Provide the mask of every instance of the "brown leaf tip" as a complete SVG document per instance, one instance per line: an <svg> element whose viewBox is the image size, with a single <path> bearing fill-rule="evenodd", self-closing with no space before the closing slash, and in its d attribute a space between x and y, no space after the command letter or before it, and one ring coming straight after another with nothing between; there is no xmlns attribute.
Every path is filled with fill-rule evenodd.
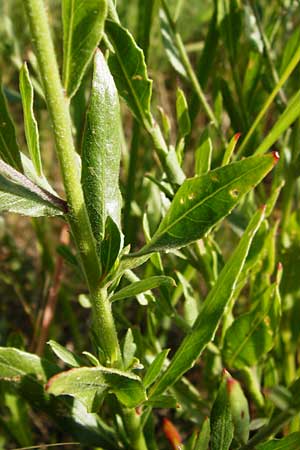
<svg viewBox="0 0 300 450"><path fill-rule="evenodd" d="M239 132L235 134L234 137L234 141L237 142L241 136L242 134L243 133Z"/></svg>
<svg viewBox="0 0 300 450"><path fill-rule="evenodd" d="M280 156L278 151L273 151L272 153L274 161L275 164L277 164L278 160L279 162Z"/></svg>

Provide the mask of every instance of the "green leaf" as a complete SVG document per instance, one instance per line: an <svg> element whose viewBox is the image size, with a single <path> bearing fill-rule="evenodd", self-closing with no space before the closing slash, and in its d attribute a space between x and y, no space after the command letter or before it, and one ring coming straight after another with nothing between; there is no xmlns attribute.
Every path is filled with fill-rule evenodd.
<svg viewBox="0 0 300 450"><path fill-rule="evenodd" d="M54 340L49 340L48 343L55 354L56 356L68 365L72 367L79 367L82 363L82 359L69 350L62 346Z"/></svg>
<svg viewBox="0 0 300 450"><path fill-rule="evenodd" d="M8 164L23 173L23 171L20 154L20 150L16 138L15 127L8 111L7 105L2 88L0 88L0 158Z"/></svg>
<svg viewBox="0 0 300 450"><path fill-rule="evenodd" d="M131 284L121 289L117 292L110 298L111 302L126 299L124 298L134 297L140 294L149 290L154 289L160 286L164 285L171 286L175 286L175 282L173 278L166 276L153 276L144 280L138 281Z"/></svg>
<svg viewBox="0 0 300 450"><path fill-rule="evenodd" d="M143 384L145 388L147 388L152 384L153 384L160 374L161 370L163 366L170 349L165 349L158 354L152 362L148 368L143 380Z"/></svg>
<svg viewBox="0 0 300 450"><path fill-rule="evenodd" d="M210 436L210 421L208 417L206 417L203 422L202 427L200 431L196 442L194 446L193 450L208 450L209 446Z"/></svg>
<svg viewBox="0 0 300 450"><path fill-rule="evenodd" d="M300 115L300 91L298 91L289 102L285 110L281 115L271 130L254 153L258 154L262 154L268 151L279 138L293 123Z"/></svg>
<svg viewBox="0 0 300 450"><path fill-rule="evenodd" d="M300 432L295 432L284 438L280 439L275 439L268 442L257 445L256 448L258 450L298 450L300 447Z"/></svg>
<svg viewBox="0 0 300 450"><path fill-rule="evenodd" d="M165 217L149 243L137 253L141 255L156 251L168 250L181 247L201 238L206 233L218 222L231 212L243 195L253 189L272 168L276 159L273 154L269 154L264 157L251 157L214 170L204 175L186 180L178 190Z"/></svg>
<svg viewBox="0 0 300 450"><path fill-rule="evenodd" d="M180 139L186 136L190 133L191 129L191 124L189 114L187 101L183 91L179 88L177 89L176 106L176 112L178 128L178 139Z"/></svg>
<svg viewBox="0 0 300 450"><path fill-rule="evenodd" d="M124 366L126 370L132 365L134 357L137 347L134 341L133 335L131 329L128 329L124 340L123 351L123 356Z"/></svg>
<svg viewBox="0 0 300 450"><path fill-rule="evenodd" d="M185 78L189 78L181 61L180 55L175 42L175 38L174 33L169 24L168 19L164 11L161 8L159 13L160 19L160 25L162 37L163 44L168 58L175 71Z"/></svg>
<svg viewBox="0 0 300 450"><path fill-rule="evenodd" d="M280 298L277 283L269 287L264 293L261 299L253 310L236 318L226 333L224 343L223 352L223 356L226 362L227 366L232 368L241 369L255 365L260 358L268 353L273 347L275 343L275 335L277 330L280 311Z"/></svg>
<svg viewBox="0 0 300 450"><path fill-rule="evenodd" d="M209 342L213 339L225 309L230 302L233 293L247 256L253 239L264 217L264 211L260 210L254 215L234 252L223 268L214 286L209 293L193 327L189 334L184 339L168 367L152 390L152 394L161 394L169 387L173 385L183 374L193 366Z"/></svg>
<svg viewBox="0 0 300 450"><path fill-rule="evenodd" d="M104 0L89 0L88 2L84 0L63 0L62 5L63 34L64 42L63 48L64 52L63 65L63 85L69 98L73 96L77 90L80 84L89 63L92 58L93 54L101 39L103 34L105 18L106 18L107 2Z"/></svg>
<svg viewBox="0 0 300 450"><path fill-rule="evenodd" d="M67 206L65 202L51 193L41 188L35 184L28 178L8 165L3 161L0 160L0 212L10 212L25 215L32 217L51 216L61 215L67 213Z"/></svg>
<svg viewBox="0 0 300 450"><path fill-rule="evenodd" d="M229 377L226 381L227 385L227 389L230 408L233 422L234 426L234 438L241 444L246 444L248 440L249 436L250 419L248 402L244 394L238 381L233 378Z"/></svg>
<svg viewBox="0 0 300 450"><path fill-rule="evenodd" d="M226 379L223 379L221 384L215 401L211 412L211 450L229 450L233 437L234 429L230 405L229 402L227 388L226 383Z"/></svg>
<svg viewBox="0 0 300 450"><path fill-rule="evenodd" d="M158 0L139 0L139 9L138 32L138 42L142 49L145 55L145 59L147 60L148 52L150 45L150 36L154 20L156 7Z"/></svg>
<svg viewBox="0 0 300 450"><path fill-rule="evenodd" d="M94 235L99 248L105 234L105 223L108 215L118 225L120 225L121 197L119 186L119 180L121 145L121 128L120 109L118 95L114 82L102 53L98 49L95 55L92 89L83 140L82 155L82 182L85 199Z"/></svg>
<svg viewBox="0 0 300 450"><path fill-rule="evenodd" d="M109 390L115 394L120 402L126 406L132 408L137 406L141 403L146 400L146 394L139 377L135 375L115 369L110 369L102 367L82 367L63 372L53 377L48 381L46 389L49 393L56 395L68 395L76 398L84 404L89 412L97 408L98 404L98 399Z"/></svg>
<svg viewBox="0 0 300 450"><path fill-rule="evenodd" d="M39 138L39 134L37 122L35 118L33 107L34 96L33 87L30 78L29 72L26 63L22 67L20 73L20 90L22 98L23 111L24 117L24 123L26 139L29 152L33 164L38 176L42 176L42 165L40 151Z"/></svg>
<svg viewBox="0 0 300 450"><path fill-rule="evenodd" d="M226 149L222 162L222 166L229 164L231 158L236 146L239 139L241 135L240 133L236 133L231 139Z"/></svg>
<svg viewBox="0 0 300 450"><path fill-rule="evenodd" d="M211 165L211 160L213 147L212 146L212 142L209 134L209 130L207 127L200 139L199 145L195 151L195 175L198 176L205 174L210 171Z"/></svg>
<svg viewBox="0 0 300 450"><path fill-rule="evenodd" d="M111 218L109 215L106 220L105 227L105 232L103 242L102 240L100 249L101 257L101 262L103 270L103 275L108 274L114 265L116 261L120 251L121 243L121 234L119 228Z"/></svg>
<svg viewBox="0 0 300 450"><path fill-rule="evenodd" d="M106 30L115 52L110 54L108 62L120 95L124 98L136 118L143 124L151 125L152 121L150 110L150 106L152 91L152 81L148 78L147 69L143 52L138 46L129 31L116 23L108 20L106 23Z"/></svg>

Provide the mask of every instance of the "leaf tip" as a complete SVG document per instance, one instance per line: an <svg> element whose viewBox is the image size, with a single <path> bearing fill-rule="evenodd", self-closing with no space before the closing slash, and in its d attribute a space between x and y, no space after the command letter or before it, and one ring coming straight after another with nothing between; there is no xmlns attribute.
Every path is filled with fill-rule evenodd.
<svg viewBox="0 0 300 450"><path fill-rule="evenodd" d="M234 135L234 139L235 143L237 143L242 134L243 133L239 132Z"/></svg>
<svg viewBox="0 0 300 450"><path fill-rule="evenodd" d="M273 158L274 162L274 164L277 164L278 160L279 162L280 156L278 151L272 151Z"/></svg>

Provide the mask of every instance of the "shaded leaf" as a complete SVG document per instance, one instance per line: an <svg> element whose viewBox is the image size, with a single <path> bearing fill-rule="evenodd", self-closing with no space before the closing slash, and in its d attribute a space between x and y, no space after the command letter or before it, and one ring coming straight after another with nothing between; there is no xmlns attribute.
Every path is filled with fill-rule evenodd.
<svg viewBox="0 0 300 450"><path fill-rule="evenodd" d="M111 218L109 215L106 219L105 228L105 232L103 242L102 240L100 249L101 257L101 262L103 270L103 275L108 274L114 265L116 261L120 251L121 243L121 234L119 228Z"/></svg>
<svg viewBox="0 0 300 450"><path fill-rule="evenodd" d="M210 421L208 417L206 417L203 423L197 439L194 446L193 450L208 450L210 438Z"/></svg>
<svg viewBox="0 0 300 450"><path fill-rule="evenodd" d="M218 391L218 393L213 405L211 413L211 450L229 450L233 437L234 429L231 411L226 384L226 379L223 379Z"/></svg>
<svg viewBox="0 0 300 450"><path fill-rule="evenodd" d="M115 52L110 54L108 62L117 87L120 94L125 100L135 116L142 124L147 123L151 125L152 121L150 111L150 104L152 92L152 82L148 77L143 51L138 47L134 39L127 29L114 22L108 20L106 24L106 30Z"/></svg>
<svg viewBox="0 0 300 450"><path fill-rule="evenodd" d="M48 340L48 346L49 345L56 356L68 365L72 367L78 367L82 364L82 360L79 357L69 350L62 346L54 340L50 340L49 342Z"/></svg>
<svg viewBox="0 0 300 450"><path fill-rule="evenodd" d="M63 0L62 5L63 32L64 42L63 51L64 49L63 68L63 85L66 91L67 97L72 97L78 89L85 72L94 52L102 37L106 15L106 9L107 2L104 0L89 0L88 2L84 0Z"/></svg>
<svg viewBox="0 0 300 450"><path fill-rule="evenodd" d="M140 378L132 374L114 369L110 369L102 367L81 367L83 368L73 369L61 373L53 377L48 381L46 389L50 393L56 395L68 395L77 398L86 406L88 411L92 411L96 407L98 407L98 398L109 390L115 394L121 403L128 407L136 407L146 399L146 395L143 387Z"/></svg>
<svg viewBox="0 0 300 450"><path fill-rule="evenodd" d="M175 286L175 282L174 282L173 278L166 276L153 276L144 280L138 281L131 284L121 289L110 297L111 302L121 300L126 298L133 297L137 296L137 295L147 291L158 287L162 285Z"/></svg>
<svg viewBox="0 0 300 450"><path fill-rule="evenodd" d="M158 354L152 362L148 368L143 380L143 385L147 388L152 384L153 384L160 374L161 370L163 366L170 349L165 349Z"/></svg>
<svg viewBox="0 0 300 450"><path fill-rule="evenodd" d="M132 364L137 347L134 341L133 335L131 329L128 329L124 340L123 350L123 354L124 368L128 369Z"/></svg>
<svg viewBox="0 0 300 450"><path fill-rule="evenodd" d="M2 88L0 88L0 158L8 164L21 172L23 171L22 166L20 154L20 150L16 139L16 135L14 125L12 120L8 111L7 105Z"/></svg>
<svg viewBox="0 0 300 450"><path fill-rule="evenodd" d="M298 450L300 447L300 432L295 432L284 438L280 439L275 439L268 442L257 445L256 448L258 450Z"/></svg>
<svg viewBox="0 0 300 450"><path fill-rule="evenodd" d="M29 72L26 63L22 67L20 73L20 90L22 98L23 111L24 117L24 123L26 139L29 152L33 164L38 176L42 176L42 165L40 151L38 126L35 117L33 109L33 102L34 98L33 87L30 78Z"/></svg>
<svg viewBox="0 0 300 450"><path fill-rule="evenodd" d="M152 394L158 395L174 384L183 374L193 366L206 346L213 338L226 307L230 302L233 293L247 256L253 239L264 217L264 211L260 210L254 215L234 252L223 268L214 286L209 293L193 327L190 332L184 339L168 367L152 390Z"/></svg>
<svg viewBox="0 0 300 450"><path fill-rule="evenodd" d="M264 157L251 157L211 171L203 176L187 179L178 190L168 210L159 227L148 244L139 251L137 255L142 255L150 252L168 250L181 247L201 238L207 232L220 220L230 213L234 206L239 202L243 195L250 191L271 169L276 161L273 154L269 154Z"/></svg>
<svg viewBox="0 0 300 450"><path fill-rule="evenodd" d="M82 182L84 194L94 236L97 242L99 250L105 234L105 224L108 215L116 224L120 225L121 196L119 188L119 180L121 145L120 139L121 135L120 108L118 94L114 82L102 53L97 49L94 61L94 69L91 95L84 133L82 151ZM109 255L106 253L105 264L109 264Z"/></svg>

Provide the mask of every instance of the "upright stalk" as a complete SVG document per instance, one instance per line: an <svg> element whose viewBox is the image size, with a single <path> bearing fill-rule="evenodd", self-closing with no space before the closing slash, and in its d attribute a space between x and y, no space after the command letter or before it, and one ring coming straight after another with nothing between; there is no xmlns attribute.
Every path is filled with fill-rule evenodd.
<svg viewBox="0 0 300 450"><path fill-rule="evenodd" d="M57 153L59 160L67 199L69 210L67 217L70 225L71 231L79 253L80 260L92 298L95 326L107 360L111 364L117 364L120 359L120 351L110 305L107 296L103 294L100 285L101 270L99 261L88 215L84 201L83 193L80 181L80 172L78 167L77 158L72 135L72 127L69 109L69 103L65 96L60 77L46 12L43 0L23 0L29 22L33 42L36 48L37 58L41 75L43 81L44 91L53 128Z"/></svg>

